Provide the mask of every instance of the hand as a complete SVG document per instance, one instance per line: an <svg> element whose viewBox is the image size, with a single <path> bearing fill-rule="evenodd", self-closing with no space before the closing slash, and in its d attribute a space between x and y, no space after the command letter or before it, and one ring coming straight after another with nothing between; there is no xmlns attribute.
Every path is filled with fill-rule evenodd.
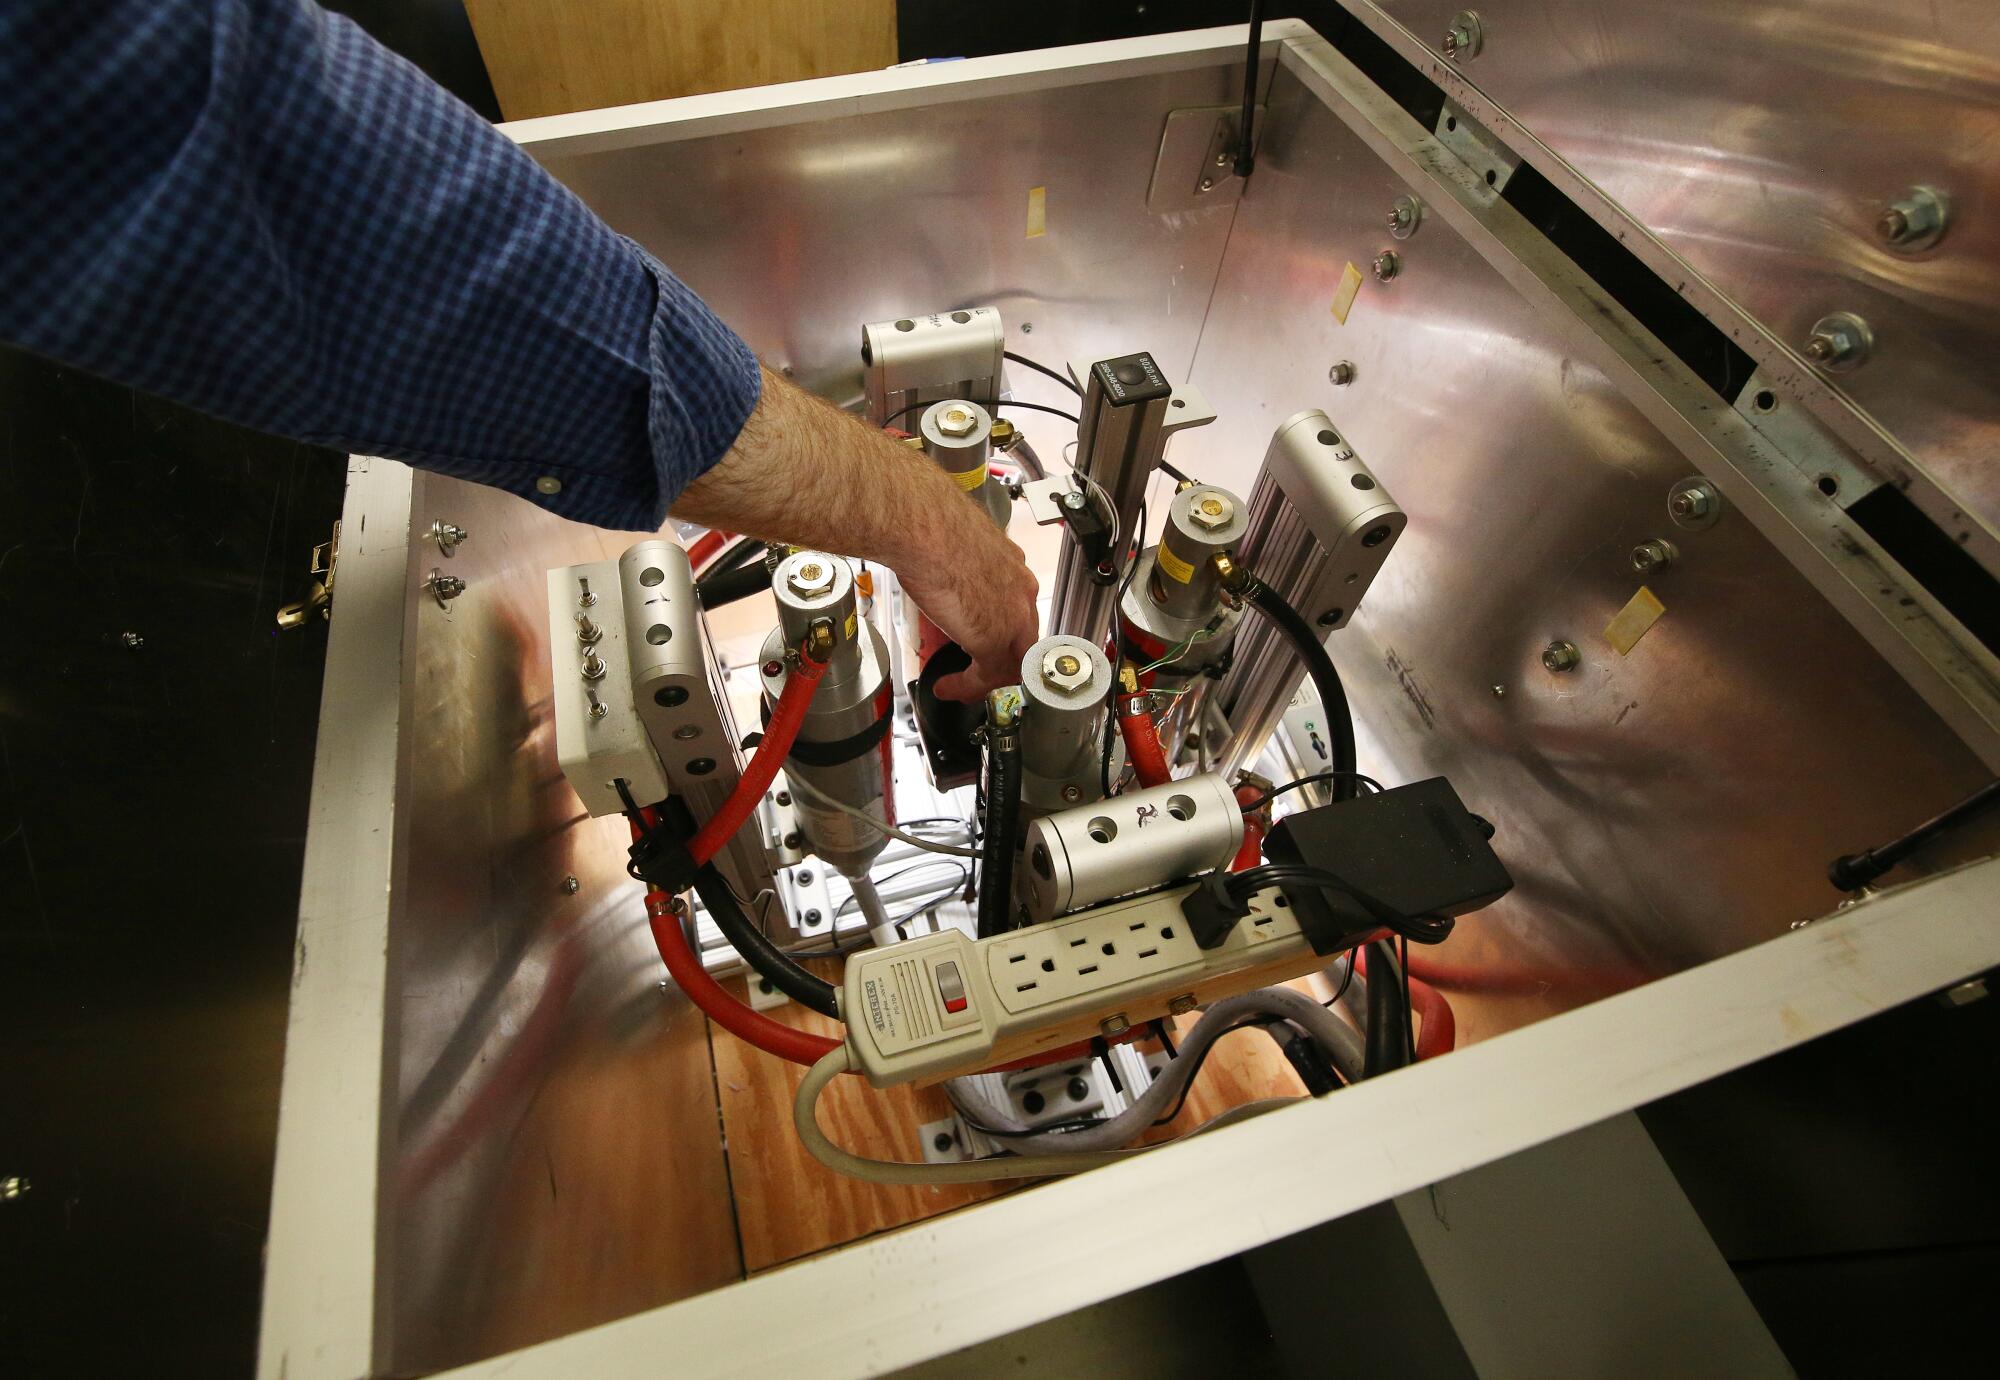
<svg viewBox="0 0 2000 1380"><path fill-rule="evenodd" d="M972 663L966 670L940 679L935 689L942 698L965 701L980 699L991 689L1019 683L1021 662L1040 634L1036 602L1039 586L1020 549L989 523L982 511L964 505L973 521L954 527L948 538L904 556L894 568L905 592L949 636L969 654Z"/></svg>

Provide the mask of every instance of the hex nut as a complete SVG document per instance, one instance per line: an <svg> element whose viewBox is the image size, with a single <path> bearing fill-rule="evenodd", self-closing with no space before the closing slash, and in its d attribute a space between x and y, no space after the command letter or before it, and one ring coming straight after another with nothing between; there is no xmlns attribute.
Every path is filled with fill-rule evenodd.
<svg viewBox="0 0 2000 1380"><path fill-rule="evenodd" d="M1422 217L1422 205L1416 198L1406 195L1397 198L1386 218L1388 231L1396 239L1407 239L1418 230Z"/></svg>
<svg viewBox="0 0 2000 1380"><path fill-rule="evenodd" d="M1658 539L1650 539L1635 546L1630 555L1630 563L1634 571L1641 574L1649 574L1665 568L1673 562L1678 552L1671 543Z"/></svg>
<svg viewBox="0 0 2000 1380"><path fill-rule="evenodd" d="M1868 359L1873 343L1872 330L1864 319L1849 311L1830 313L1815 323L1803 347L1803 353L1814 366L1830 372L1843 372L1857 367Z"/></svg>
<svg viewBox="0 0 2000 1380"><path fill-rule="evenodd" d="M1400 257L1394 250L1383 250L1372 261L1373 276L1380 282L1388 282L1396 278L1400 270Z"/></svg>
<svg viewBox="0 0 2000 1380"><path fill-rule="evenodd" d="M1192 524L1207 531L1217 531L1227 526L1234 519L1234 506L1225 495L1211 493L1202 496L1190 504L1188 516Z"/></svg>
<svg viewBox="0 0 2000 1380"><path fill-rule="evenodd" d="M1883 208L1875 225L1877 238L1884 247L1899 253L1913 253L1930 247L1943 237L1947 221L1947 207L1944 199L1933 187L1913 186Z"/></svg>
<svg viewBox="0 0 2000 1380"><path fill-rule="evenodd" d="M961 437L971 434L978 424L975 414L963 404L953 404L944 408L936 414L935 421L938 430L946 436Z"/></svg>
<svg viewBox="0 0 2000 1380"><path fill-rule="evenodd" d="M826 557L815 557L805 559L791 566L787 574L787 585L794 595L809 598L825 594L831 591L835 583L835 573L831 559Z"/></svg>
<svg viewBox="0 0 2000 1380"><path fill-rule="evenodd" d="M1049 688L1061 691L1074 690L1087 685L1091 678L1091 666L1088 657L1079 652L1056 647L1044 654L1041 669L1043 681Z"/></svg>
<svg viewBox="0 0 2000 1380"><path fill-rule="evenodd" d="M1478 12L1464 9L1455 16L1442 41L1442 52L1447 59L1455 61L1468 61L1477 58L1483 50L1483 24Z"/></svg>
<svg viewBox="0 0 2000 1380"><path fill-rule="evenodd" d="M1354 381L1356 374L1356 366L1350 361L1342 360L1332 365L1328 372L1329 382L1335 386L1348 386Z"/></svg>
<svg viewBox="0 0 2000 1380"><path fill-rule="evenodd" d="M1541 657L1544 668L1553 673L1564 673L1572 670L1579 664L1581 659L1579 650L1573 643L1566 640L1557 640L1551 642L1544 650Z"/></svg>

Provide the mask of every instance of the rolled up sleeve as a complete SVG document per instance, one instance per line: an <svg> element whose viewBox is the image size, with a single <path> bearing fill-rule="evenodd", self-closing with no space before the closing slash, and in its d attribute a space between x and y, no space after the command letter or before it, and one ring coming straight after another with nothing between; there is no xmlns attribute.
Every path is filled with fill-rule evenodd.
<svg viewBox="0 0 2000 1380"><path fill-rule="evenodd" d="M673 274L613 231L493 127L351 23L301 0L20 0L0 10L0 266L0 336L24 348L271 433L387 457L502 488L563 516L615 529L654 530L679 491L725 454L759 399L761 375L752 352Z"/></svg>

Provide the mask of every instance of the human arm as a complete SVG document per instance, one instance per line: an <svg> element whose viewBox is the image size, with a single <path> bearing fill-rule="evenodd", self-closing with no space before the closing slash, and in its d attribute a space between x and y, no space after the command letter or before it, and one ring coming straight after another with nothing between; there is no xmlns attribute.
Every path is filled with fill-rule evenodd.
<svg viewBox="0 0 2000 1380"><path fill-rule="evenodd" d="M714 483L684 501L715 524L877 559L895 568L914 597L991 672L958 690L1014 679L1005 665L1033 587L1017 553L974 514L934 469L786 386L767 384L749 348L671 273L603 223L511 141L346 20L299 0L16 0L0 9L0 203L35 213L0 217L0 339L264 431L409 463L502 488L549 512L606 527L655 531L676 495L720 460ZM813 505L779 501L784 489L817 495Z"/></svg>
<svg viewBox="0 0 2000 1380"><path fill-rule="evenodd" d="M1018 680L1021 660L1037 637L1036 582L1022 554L930 459L765 370L761 400L724 459L687 485L671 509L676 517L742 533L869 559L895 569L906 591L973 659L967 671L940 680L937 691L947 698L969 698Z"/></svg>

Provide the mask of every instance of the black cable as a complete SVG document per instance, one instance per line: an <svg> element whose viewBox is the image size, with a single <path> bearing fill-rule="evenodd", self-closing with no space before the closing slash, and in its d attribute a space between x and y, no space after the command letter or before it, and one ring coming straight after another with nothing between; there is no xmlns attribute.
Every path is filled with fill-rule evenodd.
<svg viewBox="0 0 2000 1380"><path fill-rule="evenodd" d="M1983 810L2000 802L2000 779L1996 779L1942 812L1889 843L1838 858L1829 866L1828 877L1833 886L1844 891L1858 891L1891 869L1911 853L1939 835L1962 824Z"/></svg>
<svg viewBox="0 0 2000 1380"><path fill-rule="evenodd" d="M695 874L695 892L727 941L748 965L786 995L811 1010L839 1020L836 988L797 964L751 923L713 862L703 864ZM674 798L661 806L659 832L665 833L671 846L684 847L695 830L685 805Z"/></svg>
<svg viewBox="0 0 2000 1380"><path fill-rule="evenodd" d="M987 757L985 832L980 859L980 884L977 903L977 936L982 939L1000 934L1013 927L1011 884L1020 825L1021 771L1018 734L1010 730L989 734Z"/></svg>
<svg viewBox="0 0 2000 1380"><path fill-rule="evenodd" d="M695 585L697 597L705 610L713 610L769 590L771 586L771 576L761 562L753 561L738 567L704 575Z"/></svg>
<svg viewBox="0 0 2000 1380"><path fill-rule="evenodd" d="M1358 776L1352 713L1341 682L1326 649L1302 617L1272 589L1253 576L1243 593L1245 599L1292 643L1320 695L1328 725L1333 771L1333 800L1342 801L1353 799Z"/></svg>
<svg viewBox="0 0 2000 1380"><path fill-rule="evenodd" d="M1254 166L1253 141L1253 122L1261 46L1262 0L1252 0L1250 8L1242 111L1239 123L1239 138L1234 171L1239 178L1249 178Z"/></svg>
<svg viewBox="0 0 2000 1380"><path fill-rule="evenodd" d="M1195 483L1187 475L1170 464L1163 459L1157 461L1157 468L1179 484L1190 484Z"/></svg>
<svg viewBox="0 0 2000 1380"><path fill-rule="evenodd" d="M1071 392L1080 396L1084 392L1075 382L1056 370L1012 351L1003 351L1004 358L1019 364L1056 381Z"/></svg>
<svg viewBox="0 0 2000 1380"><path fill-rule="evenodd" d="M705 566L700 574L704 577L711 577L739 567L746 560L763 554L767 545L762 539L751 537L742 537L733 542Z"/></svg>
<svg viewBox="0 0 2000 1380"><path fill-rule="evenodd" d="M1408 1062L1415 1063L1416 1036L1413 1007L1410 995L1410 971L1407 937L1399 937L1397 946L1399 975L1404 1014L1404 1029Z"/></svg>
<svg viewBox="0 0 2000 1380"><path fill-rule="evenodd" d="M1374 793L1381 793L1384 789L1380 782L1371 777L1358 773L1340 773L1329 771L1305 776L1279 785L1250 801L1243 804L1242 808L1246 813L1260 808L1283 794L1316 783L1331 781L1340 776L1350 776L1360 784L1366 784Z"/></svg>
<svg viewBox="0 0 2000 1380"><path fill-rule="evenodd" d="M1367 1028L1364 1034L1364 1077L1373 1077L1403 1066L1405 1016L1397 1008L1402 1004L1401 987L1397 980L1393 952L1387 942L1377 941L1366 946L1371 973L1366 986L1367 1006Z"/></svg>

